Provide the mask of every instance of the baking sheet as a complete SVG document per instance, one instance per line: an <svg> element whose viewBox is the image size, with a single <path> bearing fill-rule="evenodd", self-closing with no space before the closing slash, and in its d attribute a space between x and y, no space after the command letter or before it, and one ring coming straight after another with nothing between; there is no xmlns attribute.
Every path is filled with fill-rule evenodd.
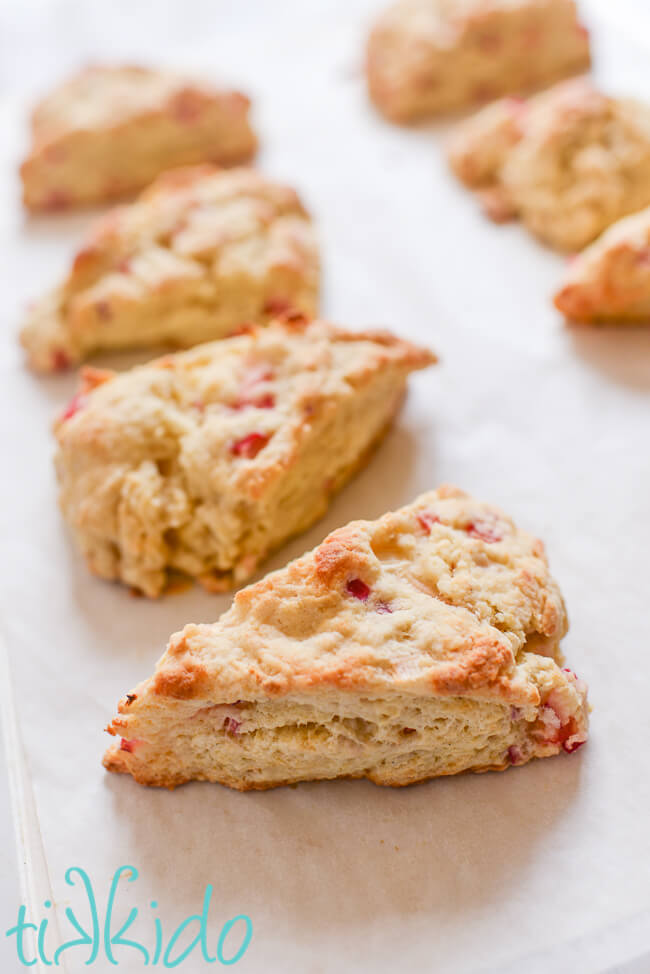
<svg viewBox="0 0 650 974"><path fill-rule="evenodd" d="M128 778L105 775L99 761L109 738L101 732L122 693L150 673L170 634L188 621L213 621L231 601L196 589L152 603L88 576L58 516L49 424L76 386L74 376L36 378L26 372L14 341L23 307L63 272L90 215L27 220L20 211L14 167L24 145L24 101L6 99L2 106L2 305L0 430L6 451L0 498L3 551L0 610L14 684L14 699L53 897L64 937L74 934L62 913L71 904L83 917L83 898L63 880L69 866L86 868L102 905L114 870L127 863L139 869L137 882L120 886L118 920L136 905L141 912L130 933L152 947L154 899L167 937L188 914L200 911L206 882L215 886L209 922L213 947L222 923L243 912L253 921L252 943L236 970L303 972L429 970L458 974L502 970L596 971L650 947L650 773L647 628L650 470L650 329L567 329L548 301L562 271L562 259L538 246L516 225L498 228L482 220L473 199L449 177L441 148L445 125L403 130L383 123L366 104L361 74L361 39L370 12L382 5L365 1L187 3L158 5L155 20L138 6L55 4L60 42L35 71L52 80L81 60L81 53L165 62L239 84L252 94L263 148L258 165L297 186L318 220L324 252L326 315L357 327L386 326L437 349L442 364L413 378L406 407L382 448L314 528L286 547L266 567L277 568L353 517L375 517L443 481L453 482L501 506L546 541L551 565L567 599L572 627L565 646L569 662L590 685L594 709L590 744L577 754L530 765L503 775L465 776L394 791L362 782L314 783L257 794L238 794L218 786L191 784L172 793L141 788ZM599 76L612 88L650 95L648 55L608 27L599 33ZM122 970L141 970L139 955L123 947L115 952ZM87 950L67 953L67 970L82 970ZM31 891L42 916L43 875ZM123 356L100 360L121 368L137 359ZM180 969L200 970L200 959L189 959Z"/></svg>

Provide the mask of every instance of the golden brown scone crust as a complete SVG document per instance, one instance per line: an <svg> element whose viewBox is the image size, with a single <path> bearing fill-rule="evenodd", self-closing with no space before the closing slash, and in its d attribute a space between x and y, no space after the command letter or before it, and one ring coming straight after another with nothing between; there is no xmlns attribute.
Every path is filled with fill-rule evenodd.
<svg viewBox="0 0 650 974"><path fill-rule="evenodd" d="M58 455L56 459L62 510L92 571L106 579L120 580L154 597L162 592L172 571L196 577L209 589L221 590L241 583L253 574L264 557L291 536L305 529L324 513L331 497L355 472L384 433L401 402L408 373L436 361L433 354L386 333L345 331L323 321L284 319L234 337L168 356L121 374L86 369L83 387L57 424Z"/></svg>
<svg viewBox="0 0 650 974"><path fill-rule="evenodd" d="M292 309L313 317L318 307L319 253L312 224L295 190L272 181L251 169L220 170L210 165L172 170L159 177L134 203L113 210L95 224L63 284L33 305L21 336L31 367L41 371L59 370L85 359L95 351L167 344L183 348L230 334L248 322L266 322L280 313Z"/></svg>
<svg viewBox="0 0 650 974"><path fill-rule="evenodd" d="M496 98L502 94L543 87L556 80L585 70L590 64L589 34L578 22L574 0L400 0L380 16L369 37L366 64L369 93L378 108L392 121L404 122Z"/></svg>
<svg viewBox="0 0 650 974"><path fill-rule="evenodd" d="M234 166L251 160L258 145L248 119L249 99L238 91L218 90L204 83L168 72L136 66L114 66L100 65L87 68L63 83L37 105L32 116L32 147L21 168L24 202L29 209L45 211L62 210L77 206L103 203L136 193L167 168L207 162Z"/></svg>
<svg viewBox="0 0 650 974"><path fill-rule="evenodd" d="M105 763L110 770L129 772L141 783L171 786L193 778L218 781L240 789L262 788L307 778L363 776L382 784L401 785L456 771L496 769L577 748L587 737L586 686L562 666L559 644L568 627L561 593L549 572L542 542L519 530L504 513L451 487L443 487L374 522L355 521L329 535L316 549L237 594L231 609L212 625L189 625L173 636L153 675L122 700L109 731L123 740L108 752Z"/></svg>
<svg viewBox="0 0 650 974"><path fill-rule="evenodd" d="M555 305L568 319L581 322L627 322L650 323L650 206L615 223L588 248L573 258L567 268L563 283L554 298Z"/></svg>
<svg viewBox="0 0 650 974"><path fill-rule="evenodd" d="M452 168L464 183L477 191L489 216L498 220L517 215L538 238L560 251L581 250L616 220L650 204L650 107L639 102L610 97L597 90L589 80L580 79L563 83L527 101L503 98L460 125L450 142L449 155Z"/></svg>

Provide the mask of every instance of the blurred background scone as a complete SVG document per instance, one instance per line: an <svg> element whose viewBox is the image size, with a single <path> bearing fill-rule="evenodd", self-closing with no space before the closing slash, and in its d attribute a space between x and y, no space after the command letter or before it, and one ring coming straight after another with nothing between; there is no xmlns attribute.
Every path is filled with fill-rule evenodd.
<svg viewBox="0 0 650 974"><path fill-rule="evenodd" d="M570 261L563 283L555 296L555 305L568 319L584 322L629 322L650 323L650 206L615 223L590 246Z"/></svg>
<svg viewBox="0 0 650 974"><path fill-rule="evenodd" d="M319 253L311 221L294 189L272 182L253 169L220 170L208 165L177 169L161 175L134 203L115 209L99 220L78 253L63 284L32 305L21 336L31 367L44 372L64 369L100 350L132 348L163 344L185 347L228 335L247 322L266 322L280 312L295 310L310 316L317 312L319 281Z"/></svg>
<svg viewBox="0 0 650 974"><path fill-rule="evenodd" d="M129 773L140 783L172 787L192 779L216 781L239 789L264 788L312 778L366 777L378 784L399 786L464 771L503 770L536 758L574 752L586 741L588 724L587 686L564 666L560 645L568 625L562 597L549 569L542 543L518 528L504 513L451 487L443 487L376 521L355 521L334 532L313 551L237 594L231 609L212 625L188 625L173 637L153 676L123 698L108 732L122 738L104 757L108 770Z"/></svg>
<svg viewBox="0 0 650 974"><path fill-rule="evenodd" d="M249 99L238 91L218 90L208 84L166 72L137 66L98 66L87 68L57 88L37 105L32 117L32 146L21 168L24 204L32 210L60 210L82 205L106 202L138 192L161 172L172 167L208 162L228 166L250 161L258 144L249 122Z"/></svg>
<svg viewBox="0 0 650 974"><path fill-rule="evenodd" d="M326 511L330 498L365 461L372 446L381 438L401 402L408 373L436 361L433 354L386 333L349 333L323 322L300 319L276 322L239 336L166 357L121 374L86 370L86 386L70 405L56 427L61 508L92 571L106 579L120 580L154 597L164 590L170 569L197 578L210 590L222 590L250 578L263 558L291 536L307 528Z"/></svg>
<svg viewBox="0 0 650 974"><path fill-rule="evenodd" d="M578 21L574 0L399 0L380 17L372 30L367 47L366 69L370 96L380 110L393 121L404 122L496 98L502 94L543 87L556 80L584 71L591 64L588 32Z"/></svg>
<svg viewBox="0 0 650 974"><path fill-rule="evenodd" d="M450 143L450 162L462 182L476 190L488 215L497 220L517 215L538 238L560 251L576 251L587 245L616 220L650 204L650 107L643 102L606 96L585 78L561 83L527 101L507 98L489 106L459 126Z"/></svg>

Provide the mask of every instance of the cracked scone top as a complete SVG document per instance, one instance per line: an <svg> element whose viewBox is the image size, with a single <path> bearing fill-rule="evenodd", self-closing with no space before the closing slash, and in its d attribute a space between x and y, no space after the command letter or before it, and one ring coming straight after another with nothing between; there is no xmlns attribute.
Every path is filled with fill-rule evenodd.
<svg viewBox="0 0 650 974"><path fill-rule="evenodd" d="M32 149L21 167L25 206L35 210L54 210L109 201L139 191L166 168L205 162L232 165L249 161L256 151L256 139L248 121L249 99L238 91L218 90L210 85L168 72L136 66L98 66L88 67L59 86L38 104L32 115Z"/></svg>
<svg viewBox="0 0 650 974"><path fill-rule="evenodd" d="M261 560L289 537L308 527L325 512L330 498L365 461L372 446L381 438L402 400L408 373L436 361L431 353L383 332L349 332L324 322L298 319L275 322L241 335L168 356L121 374L85 369L85 386L56 425L61 507L92 572L108 579L118 579L154 597L164 589L171 570L198 578L208 589L219 590L241 583L253 574Z"/></svg>
<svg viewBox="0 0 650 974"><path fill-rule="evenodd" d="M650 106L640 102L610 97L597 90L590 81L581 79L563 83L527 101L508 98L489 106L459 126L450 144L450 163L461 181L477 191L488 215L498 220L518 216L535 235L558 250L571 251L585 247L616 220L650 204Z"/></svg>
<svg viewBox="0 0 650 974"><path fill-rule="evenodd" d="M503 768L578 748L587 738L587 688L563 663L559 645L568 625L561 595L549 572L542 542L519 530L502 512L451 487L443 487L374 522L356 521L332 533L316 549L237 594L232 606L215 624L189 625L173 636L153 675L120 700L119 713L107 730L122 739L105 754L107 769L130 773L140 783L172 787L192 779L216 781L240 789L265 788L311 778L366 777L379 784L401 786L439 775Z"/></svg>
<svg viewBox="0 0 650 974"><path fill-rule="evenodd" d="M134 203L111 211L96 224L62 285L32 305L21 338L32 367L42 371L60 370L88 357L95 351L166 344L187 347L231 333L245 323L267 321L281 311L293 309L312 316L318 308L319 258L315 235L308 215L294 190L274 182L249 168L220 171L210 165L173 170L158 178Z"/></svg>
<svg viewBox="0 0 650 974"><path fill-rule="evenodd" d="M402 122L488 100L509 92L543 87L554 81L586 69L590 61L588 33L578 21L573 0L400 0L382 14L371 32L367 48L366 69L370 96L381 111L393 121Z"/></svg>
<svg viewBox="0 0 650 974"><path fill-rule="evenodd" d="M568 319L584 322L640 322L650 324L650 206L615 223L590 246L570 261L563 283L554 298L555 305Z"/></svg>

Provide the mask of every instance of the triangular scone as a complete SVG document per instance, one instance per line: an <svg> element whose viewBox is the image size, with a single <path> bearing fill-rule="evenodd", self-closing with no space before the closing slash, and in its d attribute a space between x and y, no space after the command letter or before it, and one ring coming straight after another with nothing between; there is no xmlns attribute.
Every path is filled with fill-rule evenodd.
<svg viewBox="0 0 650 974"><path fill-rule="evenodd" d="M568 627L564 604L549 571L542 543L519 529L500 511L447 486L373 522L355 521L331 534L318 548L237 594L232 607L215 624L189 625L173 636L153 676L123 698L108 732L122 739L106 753L107 769L130 773L141 783L172 787L192 779L216 781L243 790L318 778L367 777L376 783L397 786L468 770L498 770L580 747L587 735L586 685L563 667L559 644Z"/></svg>
<svg viewBox="0 0 650 974"><path fill-rule="evenodd" d="M617 220L650 204L650 106L636 101L610 97L597 90L589 80L581 79L562 83L527 101L502 99L459 126L450 144L450 162L459 178L477 190L488 216L498 220L517 215L539 239L560 250L573 251L583 248Z"/></svg>
<svg viewBox="0 0 650 974"><path fill-rule="evenodd" d="M57 87L35 107L32 117L33 146L21 167L24 204L31 209L49 211L114 200L140 190L161 172L172 167L207 162L223 165L241 164L250 160L256 150L256 139L248 121L249 99L237 91L215 89L210 85L169 72L136 66L116 66L98 65L87 68Z"/></svg>
<svg viewBox="0 0 650 974"><path fill-rule="evenodd" d="M555 306L569 319L582 322L615 321L636 321L650 323L650 206L642 211L617 222L590 246L571 260L562 285L554 299Z"/></svg>
<svg viewBox="0 0 650 974"><path fill-rule="evenodd" d="M589 32L578 22L575 0L411 0L399 0L380 15L369 37L366 64L369 93L378 108L392 121L403 122L481 102L508 92L544 87L552 82L587 69L590 61Z"/></svg>
<svg viewBox="0 0 650 974"><path fill-rule="evenodd" d="M199 578L208 589L221 590L250 578L263 558L291 536L307 528L325 512L331 495L364 463L372 446L380 439L402 400L408 373L436 361L433 354L386 333L348 332L323 322L285 319L234 337L163 358L121 374L86 369L85 386L56 425L61 508L92 571L106 579L118 579L154 597L164 589L171 569Z"/></svg>
<svg viewBox="0 0 650 974"><path fill-rule="evenodd" d="M96 224L63 285L33 305L21 336L31 366L42 371L58 370L84 359L95 351L166 344L184 348L229 334L246 322L264 322L290 308L312 316L318 307L319 259L313 226L296 193L250 169L219 170L209 165L172 170L157 179L133 204L112 210Z"/></svg>

